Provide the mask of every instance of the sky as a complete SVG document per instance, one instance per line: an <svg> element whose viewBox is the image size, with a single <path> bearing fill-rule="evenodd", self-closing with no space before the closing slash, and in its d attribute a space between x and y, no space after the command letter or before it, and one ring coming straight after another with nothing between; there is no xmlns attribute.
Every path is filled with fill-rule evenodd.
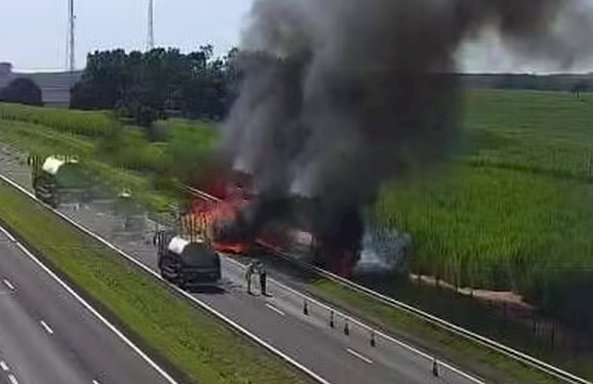
<svg viewBox="0 0 593 384"><path fill-rule="evenodd" d="M0 0L0 61L12 62L17 70L53 70L66 68L67 0ZM216 55L221 55L239 44L241 31L244 26L253 0L155 0L155 34L157 46L176 46L187 52L205 44L214 44ZM117 48L144 50L147 44L147 0L76 0L77 68L84 67L86 54L95 50ZM462 69L467 72L554 72L558 70L547 63L534 63L519 61L503 49L501 44L493 37L481 39L466 45L460 54ZM587 72L593 65L585 62L571 71Z"/></svg>
<svg viewBox="0 0 593 384"><path fill-rule="evenodd" d="M0 61L12 62L17 69L31 70L65 69L68 22L68 0L0 0ZM238 44L244 18L248 15L252 0L155 0L155 37L158 46L174 46L189 51L209 43L215 45L217 54L222 54ZM76 57L77 67L83 67L87 53L92 51L118 47L128 50L144 50L147 45L147 18L148 0L75 0L76 18L77 53Z"/></svg>

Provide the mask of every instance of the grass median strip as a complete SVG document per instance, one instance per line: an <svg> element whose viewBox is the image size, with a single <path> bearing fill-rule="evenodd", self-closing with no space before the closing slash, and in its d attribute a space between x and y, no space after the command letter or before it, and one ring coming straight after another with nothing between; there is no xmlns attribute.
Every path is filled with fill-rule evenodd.
<svg viewBox="0 0 593 384"><path fill-rule="evenodd" d="M21 194L0 180L0 220L26 243L30 245L56 270L84 292L91 300L107 310L122 325L152 351L158 351L159 355L187 377L187 382L214 383L300 383L305 381L278 359L227 328L215 319L192 306L154 279L130 265L118 255L59 219L43 207Z"/></svg>

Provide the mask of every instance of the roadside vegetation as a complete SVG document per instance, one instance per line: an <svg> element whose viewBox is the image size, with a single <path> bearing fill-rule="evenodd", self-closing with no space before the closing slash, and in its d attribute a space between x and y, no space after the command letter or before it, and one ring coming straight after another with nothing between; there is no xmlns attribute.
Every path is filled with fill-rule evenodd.
<svg viewBox="0 0 593 384"><path fill-rule="evenodd" d="M579 99L565 93L488 91L468 94L462 151L446 173L411 183L394 184L388 188L377 208L387 224L411 232L416 247L411 266L413 272L434 276L459 286L500 290L511 290L521 294L547 314L582 331L593 330L593 308L587 298L593 290L593 160L593 99L586 95Z"/></svg>
<svg viewBox="0 0 593 384"><path fill-rule="evenodd" d="M442 170L419 179L399 182L386 187L376 207L385 224L412 233L415 247L410 266L412 272L432 276L457 286L517 292L540 310L542 315L559 320L584 334L593 332L593 309L588 298L593 290L593 173L593 98L585 93L576 98L568 93L511 91L474 91L467 94L463 133L454 157ZM126 125L105 112L84 112L79 121L95 115L97 120L107 118L103 134L87 133L81 128L64 128L57 120L40 118L46 110L0 104L0 142L10 143L23 150L52 155L59 148L85 156L89 166L113 185L132 188L140 201L159 211L165 211L177 200L171 189L171 180L193 180L199 175L216 139L216 127L210 123L176 119L162 120L153 124L151 133L158 141L150 141L145 131ZM456 298L441 300L442 293L406 293L394 284L393 292L408 302L584 376L593 377L589 353L558 351L534 338L528 325L515 325L483 311L438 311L440 307L462 308L464 300ZM313 288L315 294L372 318L421 346L421 335L443 332L332 284L324 282ZM451 336L446 333L434 336L435 344L425 346L436 354L459 362L459 355L444 353L449 348L510 373L520 382L544 382L539 375L524 367ZM60 110L55 112L74 115L78 112ZM466 323L459 321L463 316L470 318ZM1 111L12 110L8 117Z"/></svg>
<svg viewBox="0 0 593 384"><path fill-rule="evenodd" d="M400 340L420 348L427 353L432 354L440 360L449 362L454 366L478 376L489 383L507 384L526 383L549 384L562 382L552 377L494 351L430 324L404 312L371 299L367 296L323 278L320 278L310 285L309 290L311 294L352 314L369 321L380 329L385 329ZM537 345L521 327L516 327L508 332L525 348L529 346L529 351L542 357ZM583 368L589 370L588 365L582 364L579 372L583 373ZM490 327L495 328L498 322L494 322ZM464 312L465 315L471 315L471 312ZM482 317L475 320L487 320ZM497 321L492 316L491 320ZM506 338L505 342L511 341ZM455 310L459 310L456 305Z"/></svg>
<svg viewBox="0 0 593 384"><path fill-rule="evenodd" d="M179 119L160 120L154 123L154 128L160 138L157 142L148 140L145 130L125 124L110 113L101 111L94 112L30 107L21 105L0 103L0 142L12 145L26 152L44 157L58 154L79 155L86 166L102 178L108 186L116 190L130 188L138 200L158 212L169 212L177 197L173 181L186 181L193 176L198 176L209 153L216 136L216 130L213 124Z"/></svg>
<svg viewBox="0 0 593 384"><path fill-rule="evenodd" d="M9 120L37 124L54 129L59 132L82 135L91 138L105 137L114 131L119 125L111 112L91 112L49 108L43 108L5 103L0 105L0 118L3 120Z"/></svg>
<svg viewBox="0 0 593 384"><path fill-rule="evenodd" d="M145 349L165 361L186 377L182 382L222 384L271 383L288 384L305 382L282 362L229 329L219 321L197 309L155 279L127 263L124 259L88 236L81 233L42 207L3 182L0 182L0 221L17 234L22 241L33 249L55 270L65 277L113 319Z"/></svg>

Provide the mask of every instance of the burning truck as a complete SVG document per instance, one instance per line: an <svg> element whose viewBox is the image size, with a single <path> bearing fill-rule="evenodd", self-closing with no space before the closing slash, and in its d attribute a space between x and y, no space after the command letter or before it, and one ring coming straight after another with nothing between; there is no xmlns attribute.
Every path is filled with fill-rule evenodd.
<svg viewBox="0 0 593 384"><path fill-rule="evenodd" d="M191 202L188 212L184 215L185 227L193 227L195 232L210 239L217 250L223 253L245 255L262 248L284 254L313 264L345 277L350 277L360 256L363 225L358 209L343 209L335 216L322 212L324 208L318 199L298 196L282 197L263 196L256 191L250 176L240 172L231 172L229 177L210 184L211 188L204 188L205 192L216 199L197 198Z"/></svg>

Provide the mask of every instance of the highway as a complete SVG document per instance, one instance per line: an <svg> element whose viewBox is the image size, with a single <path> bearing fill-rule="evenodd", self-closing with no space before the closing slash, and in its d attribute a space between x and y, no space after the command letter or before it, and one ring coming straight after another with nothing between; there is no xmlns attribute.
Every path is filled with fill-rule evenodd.
<svg viewBox="0 0 593 384"><path fill-rule="evenodd" d="M73 383L105 384L146 383L164 384L169 382L82 304L10 239L4 232L0 231L0 337L0 383L21 384Z"/></svg>
<svg viewBox="0 0 593 384"><path fill-rule="evenodd" d="M321 377L323 382L337 384L386 383L481 383L477 379L438 363L438 376L433 375L433 359L399 343L380 339L372 346L370 330L364 326L358 326L355 319L349 319L347 328L345 317L336 311L334 315L334 328L330 326L331 310L312 301L307 303L307 311L305 311L305 301L300 294L272 281L269 287L273 297L251 296L245 293L244 267L229 258L223 258L223 281L219 289L191 293L194 298L210 306ZM123 218L114 213L112 202L104 201L81 204L77 206L65 206L58 209L65 215L118 247L151 270L156 271L156 252L151 242L153 227L147 220L133 230L125 230L123 223ZM27 167L10 156L0 156L0 172L30 190L30 181ZM62 331L64 319L52 318L51 322ZM20 276L17 270L12 276ZM131 380L127 382L151 382Z"/></svg>

